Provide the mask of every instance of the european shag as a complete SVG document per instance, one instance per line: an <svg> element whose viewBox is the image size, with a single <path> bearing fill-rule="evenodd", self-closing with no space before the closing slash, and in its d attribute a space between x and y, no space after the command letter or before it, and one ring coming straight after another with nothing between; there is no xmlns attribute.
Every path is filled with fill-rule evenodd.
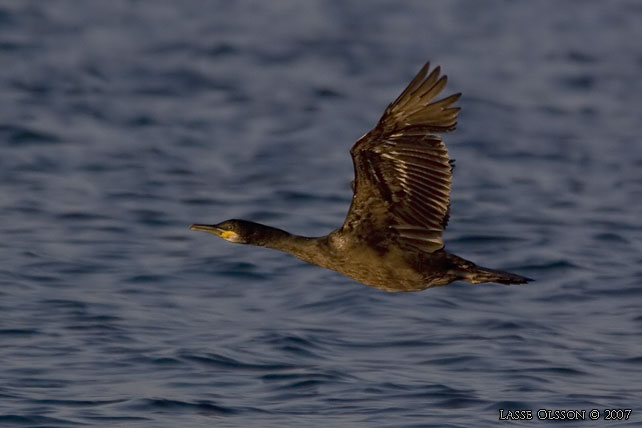
<svg viewBox="0 0 642 428"><path fill-rule="evenodd" d="M228 220L215 225L193 224L189 229L211 233L231 242L268 247L289 253L309 263L336 271L364 284L392 292L418 291L460 280L476 284L487 282L510 284L525 283L531 279L511 273L480 267L445 250L442 235L449 218L453 162L442 139L438 134L455 130L459 108L453 106L460 97L460 92L433 102L447 84L447 76L440 76L440 66L430 71L427 63L394 102L389 105L376 126L356 142L350 151L354 166L353 196L350 208L343 225L326 236L314 238L294 235L279 229L244 220Z"/></svg>

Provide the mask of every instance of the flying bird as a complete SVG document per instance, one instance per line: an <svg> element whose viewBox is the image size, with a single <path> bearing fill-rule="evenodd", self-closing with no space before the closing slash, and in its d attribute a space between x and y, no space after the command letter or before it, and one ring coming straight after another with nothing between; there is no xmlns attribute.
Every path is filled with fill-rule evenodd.
<svg viewBox="0 0 642 428"><path fill-rule="evenodd" d="M398 98L388 106L376 126L357 141L350 151L354 166L353 195L350 208L343 225L326 236L318 237L297 236L280 229L249 221L233 219L216 224L191 224L190 230L208 232L231 242L266 247L289 253L306 262L336 271L364 284L391 292L418 291L460 280L475 284L490 282L506 284L523 284L531 279L516 274L482 267L446 251L442 235L449 218L453 162L440 135L455 129L460 108L453 106L462 94L457 93L435 101L446 85L447 79L438 66L431 71L427 62Z"/></svg>

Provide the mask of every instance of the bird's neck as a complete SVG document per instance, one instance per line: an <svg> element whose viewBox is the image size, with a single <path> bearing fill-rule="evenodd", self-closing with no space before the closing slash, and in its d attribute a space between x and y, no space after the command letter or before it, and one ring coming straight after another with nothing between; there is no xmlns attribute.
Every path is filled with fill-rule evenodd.
<svg viewBox="0 0 642 428"><path fill-rule="evenodd" d="M256 245L274 249L288 253L306 262L323 266L319 259L319 238L306 237L292 234L283 230L274 228L269 226L262 225L262 231L255 241L249 243Z"/></svg>

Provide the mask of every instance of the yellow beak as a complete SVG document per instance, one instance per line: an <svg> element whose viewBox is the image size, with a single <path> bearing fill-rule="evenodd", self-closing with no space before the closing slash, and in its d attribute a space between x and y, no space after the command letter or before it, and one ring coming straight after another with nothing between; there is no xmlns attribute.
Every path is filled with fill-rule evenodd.
<svg viewBox="0 0 642 428"><path fill-rule="evenodd" d="M235 232L227 230L222 229L218 227L212 225L198 224L193 224L189 226L189 230L196 231L200 231L210 233L220 237L228 241L237 242L239 235Z"/></svg>
<svg viewBox="0 0 642 428"><path fill-rule="evenodd" d="M189 230L196 231L200 231L215 234L219 236L225 231L213 225L197 224L193 224L189 226Z"/></svg>

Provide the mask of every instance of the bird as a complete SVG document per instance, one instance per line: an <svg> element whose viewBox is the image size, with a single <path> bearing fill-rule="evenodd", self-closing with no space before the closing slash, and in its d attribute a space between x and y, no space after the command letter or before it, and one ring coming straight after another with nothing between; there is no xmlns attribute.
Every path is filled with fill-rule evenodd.
<svg viewBox="0 0 642 428"><path fill-rule="evenodd" d="M289 233L283 230L247 220L232 219L216 224L191 224L190 230L210 233L230 242L265 247L288 253L306 262L336 271L366 285L390 292L412 292L460 281L476 284L483 283L522 284L533 280L513 273L483 267L446 251L443 236L450 214L452 177L454 164L440 135L455 130L460 107L454 106L462 94L458 93L436 100L447 84L447 76L441 74L440 65L431 70L428 61L393 103L388 105L375 127L358 139L350 151L354 168L354 179L351 183L353 194L351 204L343 225L325 236L307 237Z"/></svg>

